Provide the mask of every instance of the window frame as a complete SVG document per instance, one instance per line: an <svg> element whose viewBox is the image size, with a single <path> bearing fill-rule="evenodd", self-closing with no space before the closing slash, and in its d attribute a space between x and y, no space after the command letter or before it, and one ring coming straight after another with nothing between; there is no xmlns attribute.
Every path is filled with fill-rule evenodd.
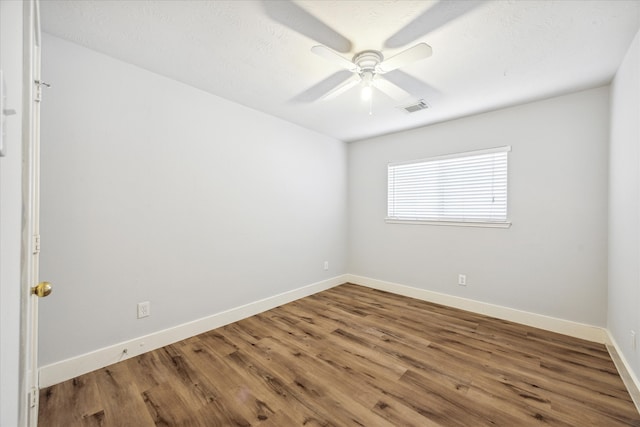
<svg viewBox="0 0 640 427"><path fill-rule="evenodd" d="M511 145L498 147L454 153L414 160L395 162L389 162L387 165L387 215L384 222L391 224L441 225L446 226L478 227L497 228L508 228L512 225L509 216L509 154L511 151ZM507 153L506 164L506 194L505 220L460 220L443 217L442 219L432 218L401 218L389 216L390 188L390 167L439 161L450 159L460 159L462 158L503 152Z"/></svg>

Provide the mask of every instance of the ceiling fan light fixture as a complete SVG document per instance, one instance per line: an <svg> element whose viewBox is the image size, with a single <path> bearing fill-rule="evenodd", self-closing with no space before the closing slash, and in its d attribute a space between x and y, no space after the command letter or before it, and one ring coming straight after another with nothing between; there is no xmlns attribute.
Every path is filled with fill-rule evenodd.
<svg viewBox="0 0 640 427"><path fill-rule="evenodd" d="M364 86L362 89L361 94L361 98L363 101L367 101L371 99L372 97L372 87L370 86Z"/></svg>
<svg viewBox="0 0 640 427"><path fill-rule="evenodd" d="M386 60L381 52L376 50L366 50L356 53L350 61L338 53L323 45L312 46L312 52L329 60L344 69L360 77L360 81L356 78L350 79L332 89L322 99L327 99L345 91L360 83L362 100L369 103L369 114L372 115L373 80L377 78L376 88L386 94L392 99L401 98L406 98L411 95L391 80L385 80L379 76L411 63L431 56L432 50L430 46L425 43L418 44L399 53Z"/></svg>
<svg viewBox="0 0 640 427"><path fill-rule="evenodd" d="M370 71L366 71L361 73L362 85L361 96L362 100L367 101L371 99L373 90L372 85L373 77L373 73Z"/></svg>

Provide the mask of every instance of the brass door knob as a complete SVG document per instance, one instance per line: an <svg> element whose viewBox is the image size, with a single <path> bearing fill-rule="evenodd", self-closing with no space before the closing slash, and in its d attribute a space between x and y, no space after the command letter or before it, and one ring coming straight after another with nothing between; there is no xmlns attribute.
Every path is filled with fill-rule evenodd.
<svg viewBox="0 0 640 427"><path fill-rule="evenodd" d="M52 285L48 282L40 282L39 284L31 289L31 293L36 295L39 297L45 297L49 295L52 291Z"/></svg>

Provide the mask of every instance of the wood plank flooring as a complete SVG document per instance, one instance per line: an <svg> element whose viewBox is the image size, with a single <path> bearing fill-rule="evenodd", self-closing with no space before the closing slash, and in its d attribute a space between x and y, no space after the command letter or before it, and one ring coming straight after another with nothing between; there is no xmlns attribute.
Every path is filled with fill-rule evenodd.
<svg viewBox="0 0 640 427"><path fill-rule="evenodd" d="M232 324L41 390L39 422L40 427L105 426L259 426L263 427L322 426L640 426L640 417L603 345L350 284L345 284Z"/></svg>

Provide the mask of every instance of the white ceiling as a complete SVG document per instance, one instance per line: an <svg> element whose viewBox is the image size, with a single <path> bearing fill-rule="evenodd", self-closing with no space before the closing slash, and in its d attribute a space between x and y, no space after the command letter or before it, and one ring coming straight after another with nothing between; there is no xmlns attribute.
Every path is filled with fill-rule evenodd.
<svg viewBox="0 0 640 427"><path fill-rule="evenodd" d="M345 141L350 141L420 126L609 83L640 26L640 1L471 1L388 1L219 1L101 1L95 0L73 1L43 0L40 7L44 31L236 102ZM350 60L356 52L368 49L381 50L386 58L424 41L433 48L433 55L384 76L406 87L414 96L395 101L375 91L372 116L357 86L335 98L312 101L349 73L309 50L320 43L333 48ZM410 114L398 108L424 98L431 108Z"/></svg>

